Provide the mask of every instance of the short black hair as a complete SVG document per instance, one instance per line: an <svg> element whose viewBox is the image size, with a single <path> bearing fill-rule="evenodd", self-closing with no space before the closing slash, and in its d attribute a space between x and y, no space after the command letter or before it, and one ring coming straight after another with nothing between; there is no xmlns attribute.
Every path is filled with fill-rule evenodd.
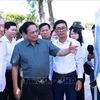
<svg viewBox="0 0 100 100"><path fill-rule="evenodd" d="M6 30L7 28L7 31L10 27L11 26L16 26L17 27L16 23L14 22L6 22L4 26Z"/></svg>
<svg viewBox="0 0 100 100"><path fill-rule="evenodd" d="M21 30L22 31L27 34L27 28L31 25L35 25L37 27L35 23L31 22L26 22L22 25Z"/></svg>
<svg viewBox="0 0 100 100"><path fill-rule="evenodd" d="M20 25L19 32L20 33L22 34L25 22L24 25L23 23L21 27Z"/></svg>
<svg viewBox="0 0 100 100"><path fill-rule="evenodd" d="M94 24L91 29L93 30L95 28L95 24Z"/></svg>
<svg viewBox="0 0 100 100"><path fill-rule="evenodd" d="M40 31L42 27L46 25L47 25L50 30L50 25L47 23L42 23L39 25L39 29Z"/></svg>
<svg viewBox="0 0 100 100"><path fill-rule="evenodd" d="M62 20L58 20L54 23L53 30L55 30L57 25L61 23L63 23L67 26L65 27L68 27L66 21L61 19Z"/></svg>

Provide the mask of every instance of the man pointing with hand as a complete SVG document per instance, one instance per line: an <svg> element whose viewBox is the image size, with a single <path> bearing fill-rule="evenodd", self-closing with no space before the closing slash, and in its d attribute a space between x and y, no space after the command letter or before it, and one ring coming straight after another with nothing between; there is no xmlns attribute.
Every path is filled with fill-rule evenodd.
<svg viewBox="0 0 100 100"><path fill-rule="evenodd" d="M61 49L57 47L49 41L41 39L38 38L38 31L35 23L31 22L25 22L24 25L23 32L27 35L27 39L24 40L16 45L13 52L11 60L12 68L12 72L13 86L14 94L17 100L49 100L46 98L49 98L48 91L47 93L44 91L42 91L46 89L48 90L47 84L49 84L48 78L47 77L49 73L49 54L53 56L63 56L67 55L71 53L76 54L77 50L77 46L73 46L71 42L68 48L64 47L67 49ZM22 79L23 82L22 86L22 90L19 89L18 84L18 68L20 71L20 75Z"/></svg>
<svg viewBox="0 0 100 100"><path fill-rule="evenodd" d="M83 61L81 56L80 43L77 41L68 37L67 36L68 27L66 22L63 20L57 20L55 23L53 28L54 30L57 34L59 38L59 39L54 41L53 44L62 49L64 48L68 48L68 47L70 48L72 44L78 46L77 51L78 52L74 51L73 52L75 53L71 53L65 56L61 57L58 56L54 57L53 58L52 62L50 66L50 69L49 78L52 82L53 96L53 100L63 100L64 94L65 92L66 96L66 99L69 100L76 100L76 91L77 91L81 90L82 86L83 71L83 64L82 60Z"/></svg>

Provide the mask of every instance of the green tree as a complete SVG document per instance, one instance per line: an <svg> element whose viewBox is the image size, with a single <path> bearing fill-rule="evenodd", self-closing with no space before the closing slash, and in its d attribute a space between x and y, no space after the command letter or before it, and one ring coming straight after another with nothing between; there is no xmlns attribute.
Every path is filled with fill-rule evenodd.
<svg viewBox="0 0 100 100"><path fill-rule="evenodd" d="M94 24L93 22L88 22L86 23L85 24L86 29L87 28L91 28Z"/></svg>
<svg viewBox="0 0 100 100"><path fill-rule="evenodd" d="M4 14L4 18L6 22L8 21L12 21L16 23L19 28L20 23L21 24L23 24L23 22L27 21L31 21L37 24L38 24L39 21L38 21L37 17L33 14L28 14L25 16L21 14L17 14L9 13L5 15Z"/></svg>
<svg viewBox="0 0 100 100"><path fill-rule="evenodd" d="M35 7L37 4L37 0L27 0L27 2L29 6L30 11L32 14L36 14L36 10Z"/></svg>
<svg viewBox="0 0 100 100"><path fill-rule="evenodd" d="M31 10L32 12L32 8L34 12L35 11L37 10L34 10L36 5L37 6L38 6L39 13L40 19L41 24L43 22L45 22L45 18L44 7L43 2L45 1L46 2L48 6L49 18L50 25L53 26L54 24L54 20L52 6L52 1L54 0L27 0L29 5L30 5Z"/></svg>
<svg viewBox="0 0 100 100"><path fill-rule="evenodd" d="M20 27L20 24L22 24L26 17L24 15L20 14L17 14L9 13L5 15L4 16L5 22L10 21L15 22L16 23L18 28ZM17 30L16 39L19 39L21 35L20 34Z"/></svg>
<svg viewBox="0 0 100 100"><path fill-rule="evenodd" d="M33 14L27 14L26 17L25 21L31 21L37 24L38 26L39 20L36 18L38 17Z"/></svg>
<svg viewBox="0 0 100 100"><path fill-rule="evenodd" d="M35 9L37 5L38 7L39 12L38 10L39 13L40 21L41 23L44 22L45 22L45 18L43 6L43 0L27 0L28 4L29 4L31 13L35 13L34 14L36 13L36 9Z"/></svg>
<svg viewBox="0 0 100 100"><path fill-rule="evenodd" d="M5 15L4 16L5 21L11 21L16 23L17 25L22 24L22 23L25 19L26 17L24 15L20 14L17 14L9 13Z"/></svg>
<svg viewBox="0 0 100 100"><path fill-rule="evenodd" d="M21 26L19 25L21 25L26 21L31 21L37 24L38 26L38 22L39 22L36 16L33 15L35 14L28 14L25 16L21 14L17 14L9 13L3 16L5 20L5 22L10 21L15 22L16 23L18 28ZM18 31L17 34L17 40L20 36L20 33Z"/></svg>

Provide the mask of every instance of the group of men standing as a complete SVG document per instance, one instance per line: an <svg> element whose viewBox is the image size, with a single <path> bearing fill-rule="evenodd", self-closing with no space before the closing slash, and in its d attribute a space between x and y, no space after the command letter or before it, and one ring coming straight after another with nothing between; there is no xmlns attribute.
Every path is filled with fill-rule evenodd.
<svg viewBox="0 0 100 100"><path fill-rule="evenodd" d="M16 41L14 37L16 36L17 31L17 27L16 23L12 22L7 22L5 23L3 18L1 16L0 19L0 52L1 50L0 55L0 99L3 100L9 100L7 99L12 100L16 100L13 94L13 90L12 77L12 66L10 62L10 61L15 44L16 46ZM5 31L5 35L4 33Z"/></svg>
<svg viewBox="0 0 100 100"><path fill-rule="evenodd" d="M15 37L17 31L17 27L15 23L13 22L6 22L4 25L4 21L3 18L0 18L0 34L2 34L0 40L0 52L1 50L0 59L0 100L31 100L63 100L64 96L65 93L66 95L66 100L77 100L76 95L77 97L77 91L79 91L82 89L83 75L84 71L82 55L81 54L81 50L80 43L74 39L68 37L68 26L65 20L58 20L54 23L52 37L51 34L51 28L49 24L47 23L41 23L38 28L35 23L31 22L26 22L21 26L19 30L22 35L22 38L16 42L14 37ZM56 34L58 39L54 40L53 37L53 33L55 36ZM21 78L20 83L21 84L19 87L19 73ZM39 35L41 35L42 39L39 38ZM5 30L5 34L3 35L4 30ZM6 81L5 79L6 76Z"/></svg>

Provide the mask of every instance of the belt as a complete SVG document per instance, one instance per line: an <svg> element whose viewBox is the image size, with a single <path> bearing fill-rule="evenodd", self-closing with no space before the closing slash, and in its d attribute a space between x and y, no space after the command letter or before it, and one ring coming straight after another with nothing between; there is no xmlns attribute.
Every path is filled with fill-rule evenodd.
<svg viewBox="0 0 100 100"><path fill-rule="evenodd" d="M60 77L64 77L69 76L76 72L76 71L71 72L66 74L60 74L54 71L54 74Z"/></svg>
<svg viewBox="0 0 100 100"><path fill-rule="evenodd" d="M32 78L34 79L30 78L22 78L24 79L24 83L31 84L46 84L50 82L48 78Z"/></svg>

